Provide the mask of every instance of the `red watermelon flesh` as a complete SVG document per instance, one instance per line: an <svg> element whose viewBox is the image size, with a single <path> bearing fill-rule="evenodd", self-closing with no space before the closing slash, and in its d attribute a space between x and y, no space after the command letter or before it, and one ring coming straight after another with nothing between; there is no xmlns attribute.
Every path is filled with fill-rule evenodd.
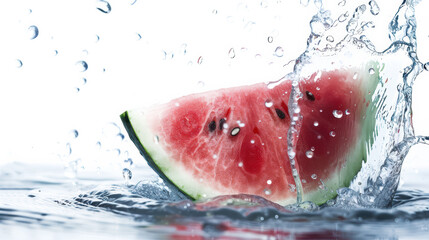
<svg viewBox="0 0 429 240"><path fill-rule="evenodd" d="M296 199L295 183L287 153L287 134L290 124L288 103L291 90L291 81L284 81L270 90L264 83L247 86L224 89L186 96L149 109L127 111L120 116L131 138L151 166L161 176L193 199L198 199L228 194L246 193L262 196L272 201L283 204L293 203ZM378 70L375 66L367 66L360 69L343 69L324 72L320 72L300 81L299 87L302 94L299 104L302 122L296 148L296 166L301 180L304 194L302 199L322 203L335 196L337 188L347 186L360 169L362 162L366 156L367 140L373 129L373 113L368 110ZM368 67L377 69L376 74L368 75Z"/></svg>

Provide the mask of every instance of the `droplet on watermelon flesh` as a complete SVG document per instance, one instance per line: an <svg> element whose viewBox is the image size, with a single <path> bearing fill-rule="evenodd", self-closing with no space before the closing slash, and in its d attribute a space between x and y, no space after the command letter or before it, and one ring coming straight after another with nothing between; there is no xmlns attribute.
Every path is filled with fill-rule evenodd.
<svg viewBox="0 0 429 240"><path fill-rule="evenodd" d="M290 124L287 104L291 87L291 81L285 81L270 89L264 83L191 95L177 99L170 103L153 107L141 116L140 111L128 111L121 115L124 124L131 138L151 166L161 176L193 199L229 194L245 193L259 195L278 203L285 204L296 202L296 191L290 192L290 185L296 186L288 159L286 135ZM301 179L311 179L302 183L304 195L303 200L310 200L320 204L335 196L335 189L347 186L360 169L367 144L366 140L370 134L374 115L368 109L361 97L373 91L372 78L378 78L378 68L374 67L374 72L368 80L360 76L368 76L368 70L344 69L321 73L315 82L316 74L299 82L300 91L307 96L299 100L300 113L303 117L295 154L296 168ZM347 113L339 118L332 113L337 109ZM271 182L269 195L264 194L268 178ZM157 144L153 142L154 134L163 140ZM367 72L354 79L354 72ZM313 177L324 180L323 189L320 189L320 182ZM227 124L231 125L227 135L223 132ZM238 121L247 123L242 127L237 128ZM268 98L270 107L265 106ZM362 116L367 116L367 120L362 120ZM203 177L204 183L198 182ZM335 131L335 137L330 133Z"/></svg>

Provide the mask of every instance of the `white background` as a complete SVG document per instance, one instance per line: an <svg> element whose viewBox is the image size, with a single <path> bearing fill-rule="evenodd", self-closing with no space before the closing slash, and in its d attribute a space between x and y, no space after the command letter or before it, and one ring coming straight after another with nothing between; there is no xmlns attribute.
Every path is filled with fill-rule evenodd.
<svg viewBox="0 0 429 240"><path fill-rule="evenodd" d="M284 1L278 0L255 1L149 0L133 0L110 0L111 12L107 14L97 10L104 5L97 0L2 0L0 7L0 165L12 162L39 163L58 162L67 150L64 146L70 142L74 154L64 159L79 158L88 166L100 166L107 155L99 154L96 143L101 142L105 153L117 147L123 152L112 161L121 161L128 156L122 153L128 150L138 163L143 161L132 145L112 139L108 132L112 122L120 123L118 115L127 109L151 105L194 92L256 82L277 80L291 71L291 64L283 66L296 58L305 50L306 40L310 32L309 22L316 9L311 3L307 8L295 0ZM429 135L429 115L427 110L428 72L423 72L416 81L413 100L414 122L417 135ZM425 1L417 6L418 42L418 54L422 62L429 61L429 27L425 9L429 9L429 3ZM411 152L404 171L416 175L428 161L427 157L429 150L425 147L417 147ZM387 23L393 16L400 1L379 1L380 15ZM372 39L380 50L388 43L386 25L381 25L376 28L386 31L385 38ZM40 33L34 40L28 28L33 25L38 27ZM86 61L89 69L83 73L76 63L80 61ZM284 49L281 57L274 55L277 47ZM79 133L78 138L74 139L71 132L75 128ZM18 67L18 60L22 61L22 67ZM267 41L271 35L273 42ZM87 78L86 85L82 79Z"/></svg>

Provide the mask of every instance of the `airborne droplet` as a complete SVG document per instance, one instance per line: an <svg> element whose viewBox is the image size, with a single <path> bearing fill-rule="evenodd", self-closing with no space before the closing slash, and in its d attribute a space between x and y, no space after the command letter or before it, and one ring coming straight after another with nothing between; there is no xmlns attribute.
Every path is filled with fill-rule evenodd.
<svg viewBox="0 0 429 240"><path fill-rule="evenodd" d="M79 135L78 131L75 129L73 129L73 131L72 129L70 133L72 138L77 138Z"/></svg>
<svg viewBox="0 0 429 240"><path fill-rule="evenodd" d="M268 40L268 43L272 43L273 41L273 37L271 36L269 36L267 40Z"/></svg>
<svg viewBox="0 0 429 240"><path fill-rule="evenodd" d="M203 60L203 58L204 57L200 56L197 61L198 64L202 64Z"/></svg>
<svg viewBox="0 0 429 240"><path fill-rule="evenodd" d="M78 70L78 71L83 72L85 72L88 68L88 64L84 61L78 61L76 64L76 66Z"/></svg>
<svg viewBox="0 0 429 240"><path fill-rule="evenodd" d="M284 53L284 52L283 48L279 46L279 47L276 48L274 54L275 56L279 57L283 57Z"/></svg>
<svg viewBox="0 0 429 240"><path fill-rule="evenodd" d="M231 48L228 53L229 58L233 59L234 57L235 59L235 52L234 48Z"/></svg>
<svg viewBox="0 0 429 240"><path fill-rule="evenodd" d="M38 37L39 33L39 30L37 26L33 25L29 27L28 30L28 34L30 39L34 39Z"/></svg>
<svg viewBox="0 0 429 240"><path fill-rule="evenodd" d="M110 4L106 1L102 0L98 0L100 1L97 1L97 9L102 12L107 14L111 12L111 8Z"/></svg>
<svg viewBox="0 0 429 240"><path fill-rule="evenodd" d="M159 142L159 136L155 135L153 139L154 143L158 144Z"/></svg>
<svg viewBox="0 0 429 240"><path fill-rule="evenodd" d="M334 39L332 35L330 35L326 37L326 40L330 42L334 42Z"/></svg>
<svg viewBox="0 0 429 240"><path fill-rule="evenodd" d="M337 118L342 118L343 114L344 113L340 110L334 110L333 113L334 117Z"/></svg>
<svg viewBox="0 0 429 240"><path fill-rule="evenodd" d="M370 10L371 14L376 15L378 15L380 10L379 6L378 5L375 0L371 0L370 2L369 0Z"/></svg>
<svg viewBox="0 0 429 240"><path fill-rule="evenodd" d="M368 70L370 75L373 75L375 72L376 71L372 68L371 68Z"/></svg>
<svg viewBox="0 0 429 240"><path fill-rule="evenodd" d="M429 71L429 62L428 62L423 65L425 66L423 66L426 71Z"/></svg>
<svg viewBox="0 0 429 240"><path fill-rule="evenodd" d="M23 65L22 61L18 59L16 59L16 66L17 68L21 68Z"/></svg>

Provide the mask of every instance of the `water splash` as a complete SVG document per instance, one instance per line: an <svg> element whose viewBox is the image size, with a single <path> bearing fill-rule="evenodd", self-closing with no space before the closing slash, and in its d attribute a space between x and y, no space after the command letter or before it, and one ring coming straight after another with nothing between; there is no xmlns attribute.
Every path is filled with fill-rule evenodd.
<svg viewBox="0 0 429 240"><path fill-rule="evenodd" d="M367 21L368 15L377 16L380 11L378 4L374 0L367 3L355 3L353 13L347 22L348 12L341 14L337 21L347 23L344 30L332 20L330 9L324 9L322 2L316 2L319 10L310 22L311 32L307 42L307 49L298 59L293 73L286 77L293 80L289 104L291 120L291 126L288 132L288 155L295 181L297 185L297 199L298 205L303 199L304 193L302 189L299 171L295 168L296 144L302 119L294 110L299 109L300 97L299 81L313 71L315 65L325 70L333 69L344 66L355 66L359 63L349 57L369 59L378 63L377 69L372 67L367 70L370 76L380 76L374 93L370 91L367 105L374 113L374 131L365 141L365 156L362 168L349 187L337 190L338 196L335 205L331 200L329 205L343 206L386 207L391 203L399 182L400 172L403 160L411 147L418 143L427 143L427 137L415 137L411 121L411 106L412 86L416 77L425 66L417 59L416 21L414 15L414 1L404 1L399 7L398 11L389 25L389 37L391 44L385 51L376 51L376 47L365 34L366 30L375 26L373 21ZM337 118L343 118L342 110L334 110L332 114ZM336 132L332 129L329 136L336 137ZM333 39L340 39L332 47L329 43L335 43ZM350 115L350 110L346 109L344 113ZM322 181L323 191L326 185ZM364 117L373 118L365 115Z"/></svg>

